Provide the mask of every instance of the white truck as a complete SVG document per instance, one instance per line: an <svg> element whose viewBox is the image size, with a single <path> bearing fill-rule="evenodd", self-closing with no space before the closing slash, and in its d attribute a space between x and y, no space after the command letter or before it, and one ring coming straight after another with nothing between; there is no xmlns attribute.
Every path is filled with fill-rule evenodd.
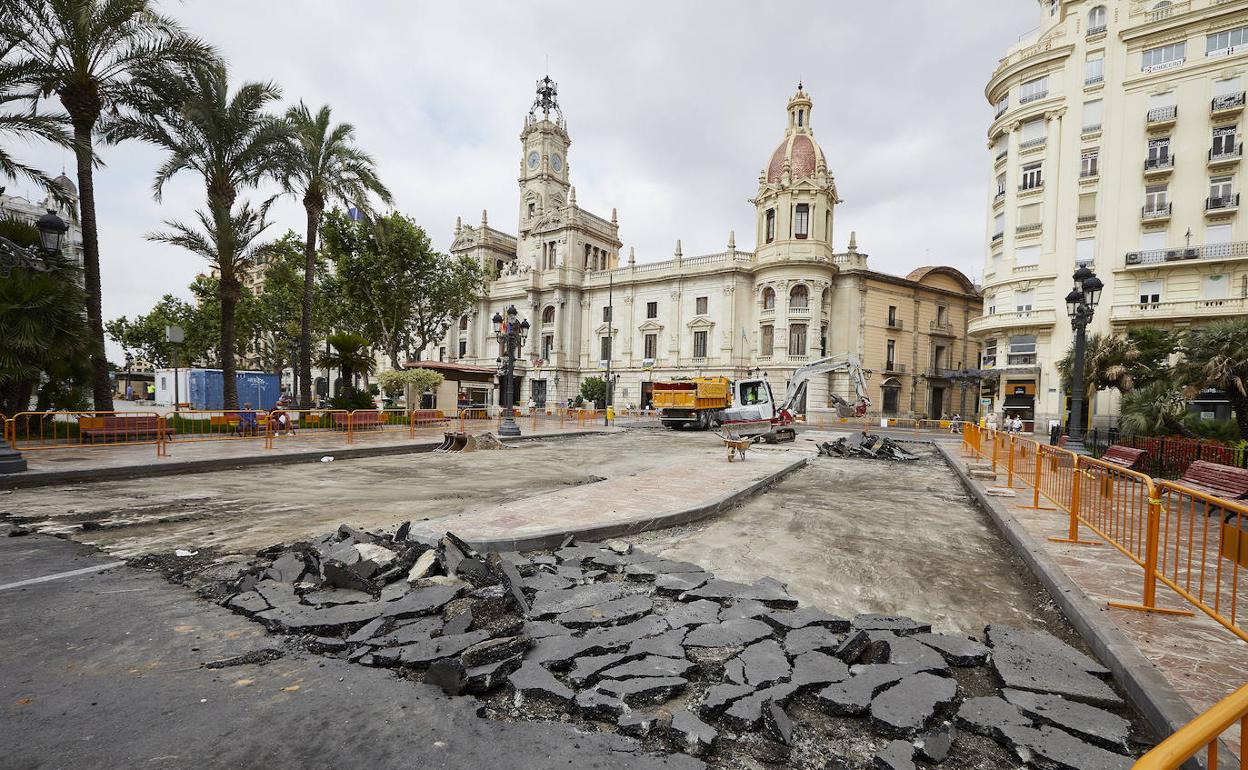
<svg viewBox="0 0 1248 770"><path fill-rule="evenodd" d="M833 393L831 399L841 417L864 416L870 406L864 374L855 355L840 357L828 357L809 363L796 370L789 382L782 402L776 402L769 383L765 378L733 381L732 405L723 412L723 427L730 435L742 438L753 437L771 443L795 440L796 435L794 427L797 407L801 402L809 381L815 375L838 372L848 372L857 394L857 401L852 404Z"/></svg>

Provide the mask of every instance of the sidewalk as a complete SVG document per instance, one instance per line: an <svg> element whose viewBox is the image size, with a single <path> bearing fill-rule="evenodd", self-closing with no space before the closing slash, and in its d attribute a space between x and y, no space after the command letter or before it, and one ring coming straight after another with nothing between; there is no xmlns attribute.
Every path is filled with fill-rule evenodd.
<svg viewBox="0 0 1248 770"><path fill-rule="evenodd" d="M1248 682L1248 644L1160 583L1157 589L1158 607L1194 611L1191 617L1155 614L1106 606L1109 601L1140 603L1144 578L1143 569L1107 543L1096 546L1055 543L1049 537L1065 537L1070 516L1061 510L1037 510L1032 508L1033 490L1015 477L1014 485L1017 497L986 496L987 488L1008 488L1006 474L999 472L996 482L987 483L962 476L979 493L981 501L992 505L1009 525L1010 519L1032 542L1038 554L1054 563L1098 609L1096 621L1120 633L1197 715ZM972 459L967 457L960 446L943 445L960 473ZM1241 739L1237 727L1223 734L1223 742L1238 755ZM1080 537L1089 541L1098 539L1086 527L1080 529ZM1042 496L1040 506L1054 507Z"/></svg>
<svg viewBox="0 0 1248 770"><path fill-rule="evenodd" d="M118 445L81 445L33 449L20 447L29 469L24 473L0 477L0 488L25 487L70 481L81 481L208 471L250 465L317 460L324 455L340 458L429 451L439 445L446 430L458 430L458 423L453 421L446 427L418 428L412 436L405 427L356 433L351 445L343 432L304 431L292 436L273 436L273 448L266 450L264 436L240 439L224 438L204 440L173 439L166 444L167 456L158 456L156 444ZM539 421L535 431L529 420L519 420L521 439L612 432L620 429L593 425L579 426L572 420L560 427L558 421ZM493 422L466 425L468 433L498 432Z"/></svg>

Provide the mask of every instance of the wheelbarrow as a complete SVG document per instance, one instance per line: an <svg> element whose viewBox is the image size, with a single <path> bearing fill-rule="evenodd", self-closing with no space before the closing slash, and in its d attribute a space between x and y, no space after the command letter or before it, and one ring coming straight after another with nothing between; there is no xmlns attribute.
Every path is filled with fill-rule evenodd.
<svg viewBox="0 0 1248 770"><path fill-rule="evenodd" d="M717 434L722 440L727 451L727 458L730 463L737 457L743 462L746 458L746 454L749 447L761 439L759 436L751 437L739 437L732 434Z"/></svg>

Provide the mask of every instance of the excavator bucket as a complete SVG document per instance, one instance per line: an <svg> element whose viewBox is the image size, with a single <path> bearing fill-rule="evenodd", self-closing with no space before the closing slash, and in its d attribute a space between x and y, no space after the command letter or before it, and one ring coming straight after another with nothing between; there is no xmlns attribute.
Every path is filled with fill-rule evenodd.
<svg viewBox="0 0 1248 770"><path fill-rule="evenodd" d="M466 433L455 433L450 435L452 436L452 444L446 451L449 453L458 453L464 451L469 443L470 436Z"/></svg>
<svg viewBox="0 0 1248 770"><path fill-rule="evenodd" d="M440 445L433 450L435 452L445 452L452 446L454 434L453 432L445 432L444 437Z"/></svg>

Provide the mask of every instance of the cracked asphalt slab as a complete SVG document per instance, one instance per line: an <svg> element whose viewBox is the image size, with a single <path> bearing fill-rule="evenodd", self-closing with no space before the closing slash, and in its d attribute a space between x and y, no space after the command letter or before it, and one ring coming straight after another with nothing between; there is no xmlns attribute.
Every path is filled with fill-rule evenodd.
<svg viewBox="0 0 1248 770"><path fill-rule="evenodd" d="M126 566L0 591L0 709L4 715L0 738L0 766L13 769L131 767L397 767L523 769L550 767L693 770L705 766L691 757L646 755L632 739L603 733L586 733L556 722L515 724L478 718L473 700L445 696L437 688L395 678L390 673L295 650L272 662L207 669L205 664L274 646L275 641L260 625L204 602L158 575ZM0 539L0 585L77 569L108 557L68 541L35 535Z"/></svg>

